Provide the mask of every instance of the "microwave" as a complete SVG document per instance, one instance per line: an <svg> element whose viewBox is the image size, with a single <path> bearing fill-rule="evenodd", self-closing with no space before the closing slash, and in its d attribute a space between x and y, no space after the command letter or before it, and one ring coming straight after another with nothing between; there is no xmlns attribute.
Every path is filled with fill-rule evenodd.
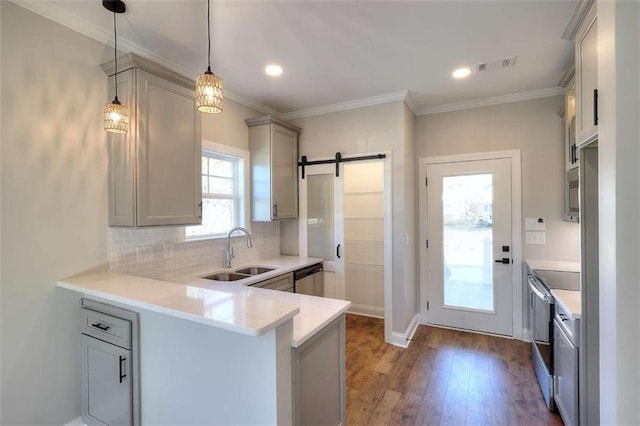
<svg viewBox="0 0 640 426"><path fill-rule="evenodd" d="M579 168L577 167L566 172L565 193L565 220L576 222L579 222Z"/></svg>

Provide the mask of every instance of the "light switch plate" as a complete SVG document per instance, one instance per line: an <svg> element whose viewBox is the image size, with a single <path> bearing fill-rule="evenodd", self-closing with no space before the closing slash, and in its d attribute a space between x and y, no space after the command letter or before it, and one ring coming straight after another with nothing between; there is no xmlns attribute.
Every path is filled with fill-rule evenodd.
<svg viewBox="0 0 640 426"><path fill-rule="evenodd" d="M526 244L530 244L545 245L546 243L546 233L544 232L526 232Z"/></svg>

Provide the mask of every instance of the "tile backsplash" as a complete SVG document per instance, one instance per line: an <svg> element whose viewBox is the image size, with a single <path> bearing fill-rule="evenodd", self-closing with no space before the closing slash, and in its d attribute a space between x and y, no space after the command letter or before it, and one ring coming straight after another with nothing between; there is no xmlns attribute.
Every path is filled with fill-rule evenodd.
<svg viewBox="0 0 640 426"><path fill-rule="evenodd" d="M132 228L109 228L109 266L111 271L156 279L169 280L180 277L196 270L214 270L224 268L225 250L225 238L177 242L177 229L172 227L133 229ZM232 244L235 252L234 265L239 265L276 257L280 254L279 222L252 222L251 229L253 248L246 248L245 236L232 237Z"/></svg>

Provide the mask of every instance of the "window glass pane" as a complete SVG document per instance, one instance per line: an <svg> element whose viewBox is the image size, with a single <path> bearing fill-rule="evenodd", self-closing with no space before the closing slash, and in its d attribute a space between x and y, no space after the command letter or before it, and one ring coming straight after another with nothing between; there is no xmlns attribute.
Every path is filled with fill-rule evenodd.
<svg viewBox="0 0 640 426"><path fill-rule="evenodd" d="M308 255L314 257L320 257L326 260L334 260L335 252L334 199L334 182L335 178L333 174L324 174L322 175L311 175L307 176L307 183L308 199L307 203L308 219L307 223L308 235Z"/></svg>
<svg viewBox="0 0 640 426"><path fill-rule="evenodd" d="M444 305L491 311L494 307L492 231L493 174L477 174L475 175L451 176L443 178L443 219L444 273Z"/></svg>
<svg viewBox="0 0 640 426"><path fill-rule="evenodd" d="M233 219L234 215L233 206L233 200L217 199L203 199L203 224L199 226L186 227L186 236L189 237L201 236L213 234L223 234L227 232L234 226Z"/></svg>
<svg viewBox="0 0 640 426"><path fill-rule="evenodd" d="M203 193L207 193L209 192L208 181L208 177L206 176L202 176L202 191Z"/></svg>
<svg viewBox="0 0 640 426"><path fill-rule="evenodd" d="M207 165L208 164L207 157L202 157L202 168L201 172L203 175L207 175L208 174L208 170Z"/></svg>
<svg viewBox="0 0 640 426"><path fill-rule="evenodd" d="M225 178L209 177L208 182L208 193L217 194L229 194L229 195L233 194L233 180Z"/></svg>
<svg viewBox="0 0 640 426"><path fill-rule="evenodd" d="M230 178L233 177L234 167L234 161L226 160L215 158L208 158L208 166L209 164L208 174L222 177L226 177Z"/></svg>

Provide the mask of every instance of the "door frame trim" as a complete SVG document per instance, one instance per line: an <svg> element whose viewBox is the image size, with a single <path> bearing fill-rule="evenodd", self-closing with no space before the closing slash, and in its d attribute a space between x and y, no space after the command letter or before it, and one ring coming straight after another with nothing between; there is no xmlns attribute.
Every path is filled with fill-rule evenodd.
<svg viewBox="0 0 640 426"><path fill-rule="evenodd" d="M427 253L426 242L428 238L427 233L427 221L422 219L427 216L427 196L426 185L421 185L426 181L428 165L447 163L464 162L486 160L511 159L511 188L512 192L511 209L512 220L511 225L513 254L512 275L512 300L513 306L512 319L513 325L512 338L522 340L524 336L523 327L523 308L524 302L522 284L522 189L521 149L511 150L428 157L422 157L418 158L419 216L418 221L420 238L419 249L420 262L419 273L419 296L420 324L428 325L428 313L426 304L428 292L427 279Z"/></svg>

